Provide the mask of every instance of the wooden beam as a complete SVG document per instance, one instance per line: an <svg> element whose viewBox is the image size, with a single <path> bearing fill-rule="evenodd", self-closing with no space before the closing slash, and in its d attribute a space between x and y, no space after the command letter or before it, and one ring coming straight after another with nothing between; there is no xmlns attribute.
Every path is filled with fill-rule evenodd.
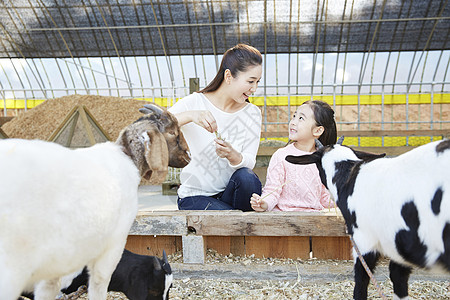
<svg viewBox="0 0 450 300"><path fill-rule="evenodd" d="M188 227L194 234L206 236L210 235L223 236L346 236L345 225L342 215L331 212L263 212L265 213L233 211L229 212L219 211L211 211L207 212L189 213L186 217Z"/></svg>
<svg viewBox="0 0 450 300"><path fill-rule="evenodd" d="M129 235L155 235L180 236L187 235L188 233L186 222L186 213L183 211L159 211L153 212L143 211L139 211L132 226L130 230Z"/></svg>

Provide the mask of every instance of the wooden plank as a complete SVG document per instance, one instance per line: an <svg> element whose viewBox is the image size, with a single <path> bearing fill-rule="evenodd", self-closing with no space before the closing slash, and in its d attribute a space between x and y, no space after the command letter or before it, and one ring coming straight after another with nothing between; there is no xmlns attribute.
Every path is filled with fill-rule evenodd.
<svg viewBox="0 0 450 300"><path fill-rule="evenodd" d="M186 216L187 225L198 235L238 236L346 236L343 217L333 212L266 212L262 213L254 212L228 211L230 212L220 211L221 212L213 211L207 212L199 211L195 212L193 211Z"/></svg>
<svg viewBox="0 0 450 300"><path fill-rule="evenodd" d="M312 253L313 257L320 259L330 259L351 260L352 256L351 252L352 246L349 237L311 237L311 245Z"/></svg>
<svg viewBox="0 0 450 300"><path fill-rule="evenodd" d="M181 237L173 236L141 236L135 235L133 236L128 236L127 242L125 248L135 253L145 255L155 255L161 258L164 249L168 255L173 254L178 251L181 251L182 248Z"/></svg>
<svg viewBox="0 0 450 300"><path fill-rule="evenodd" d="M74 116L74 115L78 108L78 106L74 106L71 110L65 117L64 119L53 132L48 139L48 141L55 141L58 137L69 124L69 122ZM73 122L76 123L76 122L77 121Z"/></svg>
<svg viewBox="0 0 450 300"><path fill-rule="evenodd" d="M95 118L89 110L85 105L82 105L83 109L86 114L92 122L97 128L99 132L99 134L103 136L103 138L107 140L108 141L112 141L112 140L108 133L104 130L100 124Z"/></svg>
<svg viewBox="0 0 450 300"><path fill-rule="evenodd" d="M245 244L246 250L245 254L249 256L254 255L257 257L290 258L297 259L295 258L309 259L310 247L309 237L289 237L281 236L277 237L271 236L249 236L245 238L246 242Z"/></svg>
<svg viewBox="0 0 450 300"><path fill-rule="evenodd" d="M212 249L216 251L222 255L227 255L231 254L241 256L245 254L245 236L205 236L206 249Z"/></svg>
<svg viewBox="0 0 450 300"><path fill-rule="evenodd" d="M230 253L233 253L233 255L238 255L240 256L245 255L246 247L246 237L242 236L233 236L231 237L230 238Z"/></svg>
<svg viewBox="0 0 450 300"><path fill-rule="evenodd" d="M231 248L231 237L229 236L206 236L205 239L206 248L215 250L219 254L224 255L228 255L232 253Z"/></svg>
<svg viewBox="0 0 450 300"><path fill-rule="evenodd" d="M140 211L136 217L130 230L129 235L173 235L178 236L187 235L188 231L187 230L186 217L186 213L164 212L150 212Z"/></svg>

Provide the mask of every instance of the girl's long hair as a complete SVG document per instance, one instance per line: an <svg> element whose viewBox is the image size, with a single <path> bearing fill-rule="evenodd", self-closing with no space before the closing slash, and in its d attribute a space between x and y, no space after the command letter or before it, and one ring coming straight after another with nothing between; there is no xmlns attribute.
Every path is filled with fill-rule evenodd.
<svg viewBox="0 0 450 300"><path fill-rule="evenodd" d="M302 103L307 104L312 108L317 126L323 126L324 130L323 134L319 137L319 141L325 146L335 144L337 139L337 129L334 115L334 111L328 103L322 101L316 100L312 100Z"/></svg>
<svg viewBox="0 0 450 300"><path fill-rule="evenodd" d="M203 93L215 91L220 87L224 79L224 74L226 69L229 69L233 77L236 77L239 72L243 72L247 70L250 66L256 66L262 64L262 56L260 52L255 48L251 46L244 44L237 44L237 45L227 50L224 54L218 71L214 79L203 89L198 92Z"/></svg>
<svg viewBox="0 0 450 300"><path fill-rule="evenodd" d="M305 101L302 105L306 104L310 106L313 111L315 121L317 126L324 126L324 131L319 138L319 140L324 146L331 145L335 144L337 140L337 127L335 122L334 111L328 103L318 100L308 100L310 101ZM289 140L288 139L287 146L295 141Z"/></svg>

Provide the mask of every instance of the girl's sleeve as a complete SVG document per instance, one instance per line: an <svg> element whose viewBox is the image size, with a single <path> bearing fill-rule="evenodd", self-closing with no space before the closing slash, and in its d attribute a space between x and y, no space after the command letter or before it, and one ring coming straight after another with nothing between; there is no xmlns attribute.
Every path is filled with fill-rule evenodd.
<svg viewBox="0 0 450 300"><path fill-rule="evenodd" d="M331 208L335 206L334 202L331 198L331 196L329 192L323 184L321 186L321 195L320 202L324 208Z"/></svg>
<svg viewBox="0 0 450 300"><path fill-rule="evenodd" d="M248 168L253 169L256 163L256 158L259 146L261 133L261 124L262 120L261 111L256 106L252 109L251 113L246 116L248 119L245 130L246 130L246 142L244 146L241 151L242 161L237 165L232 165L228 162L230 167L236 170L244 167Z"/></svg>
<svg viewBox="0 0 450 300"><path fill-rule="evenodd" d="M266 182L264 187L262 193L261 197L265 197L264 200L268 205L267 211L271 211L278 203L282 189L281 186L285 181L285 171L284 166L280 157L280 152L278 151L273 154L270 160L269 165L267 171Z"/></svg>

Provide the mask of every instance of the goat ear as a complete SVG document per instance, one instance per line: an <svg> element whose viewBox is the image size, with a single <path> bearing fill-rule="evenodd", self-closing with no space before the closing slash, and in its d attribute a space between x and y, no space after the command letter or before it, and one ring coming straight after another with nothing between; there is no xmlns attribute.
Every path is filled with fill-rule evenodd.
<svg viewBox="0 0 450 300"><path fill-rule="evenodd" d="M165 272L167 274L171 274L172 272L171 273L171 268L169 263L168 260L165 250L163 250L162 268Z"/></svg>
<svg viewBox="0 0 450 300"><path fill-rule="evenodd" d="M370 153L361 151L353 150L353 151L358 158L366 162L371 161L376 159L385 157L386 155L385 153L379 154Z"/></svg>
<svg viewBox="0 0 450 300"><path fill-rule="evenodd" d="M319 152L317 152L317 151L313 153L308 155L297 156L289 155L285 157L286 161L291 162L289 163L304 165L316 163L320 161L322 156Z"/></svg>
<svg viewBox="0 0 450 300"><path fill-rule="evenodd" d="M315 145L317 150L319 150L323 148L324 148L323 144L321 143L319 139L315 139Z"/></svg>
<svg viewBox="0 0 450 300"><path fill-rule="evenodd" d="M144 142L145 150L145 158L150 170L153 174L149 173L154 177L157 176L158 181L163 181L168 171L169 155L168 150L167 143L162 133L159 132L156 128L152 128L143 134L148 134L149 140Z"/></svg>

